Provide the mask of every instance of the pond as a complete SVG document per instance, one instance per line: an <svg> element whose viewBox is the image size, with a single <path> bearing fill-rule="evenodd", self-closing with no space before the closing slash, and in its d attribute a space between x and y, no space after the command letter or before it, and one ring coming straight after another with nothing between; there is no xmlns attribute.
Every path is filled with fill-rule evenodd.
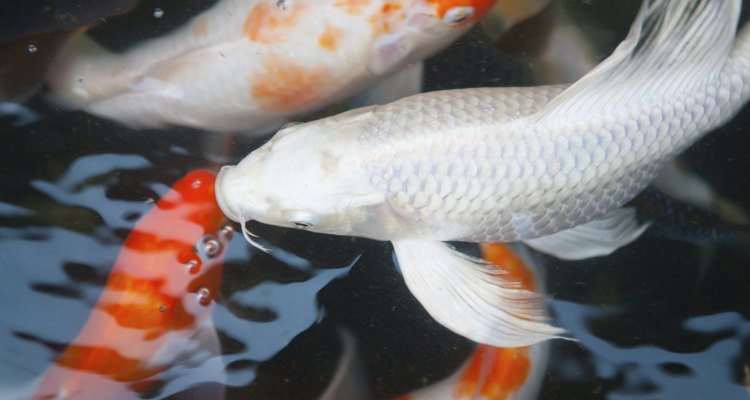
<svg viewBox="0 0 750 400"><path fill-rule="evenodd" d="M24 112L5 107L0 115L0 274L0 398L29 399L38 381L85 327L127 239L179 179L197 168L217 171L221 165L234 164L268 139L187 128L136 129L80 111L69 111L50 102L46 86L21 102ZM475 350L475 344L434 322L405 286L389 243L357 238L324 235L252 223L252 231L271 252L265 253L248 244L241 234L228 231L221 249L222 276L205 323L219 347L196 363L188 359L200 351L172 349L181 358L146 379L143 398L181 398L207 386L211 391L196 394L231 399L316 399L328 390L347 354L358 361L343 368L360 379L354 398L393 398L439 382L455 372ZM746 219L736 235L701 241L675 240L653 230L609 256L579 261L562 261L540 254L532 254L547 296L553 324L563 327L574 340L552 340L538 350L545 355L529 367L537 372L538 399L750 399L750 240ZM523 49L498 48L480 25L426 62L423 90L536 84L540 75ZM682 165L711 187L741 220L750 208L750 138L750 111L746 108L728 123L705 137L679 158ZM211 6L211 1L141 1L132 11L91 28L90 35L116 49L164 33ZM591 43L596 61L606 56L624 36L638 7L638 1L620 3L564 1L565 7ZM521 44L534 41L522 31L514 37ZM240 225L222 222L236 232ZM464 250L479 254L474 245Z"/></svg>

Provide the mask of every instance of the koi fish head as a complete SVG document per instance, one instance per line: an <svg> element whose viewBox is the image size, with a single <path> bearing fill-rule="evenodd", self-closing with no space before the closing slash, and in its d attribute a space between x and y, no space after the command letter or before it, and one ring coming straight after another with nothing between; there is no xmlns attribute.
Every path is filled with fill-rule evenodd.
<svg viewBox="0 0 750 400"><path fill-rule="evenodd" d="M341 129L352 129L351 124L335 128L321 120L282 129L271 141L250 154L237 165L223 167L217 179L216 194L219 205L228 218L241 223L252 220L267 224L332 234L356 234L364 237L360 227L371 219L372 209L384 201L383 195L373 187L355 155L362 152L352 150L355 142L347 136L335 135ZM246 240L255 245L246 235Z"/></svg>
<svg viewBox="0 0 750 400"><path fill-rule="evenodd" d="M375 40L374 45L375 53L368 66L373 74L380 75L386 73L399 66L418 61L430 56L453 41L473 26L495 2L495 0L428 0L410 1L384 1L382 7L369 20L375 31Z"/></svg>

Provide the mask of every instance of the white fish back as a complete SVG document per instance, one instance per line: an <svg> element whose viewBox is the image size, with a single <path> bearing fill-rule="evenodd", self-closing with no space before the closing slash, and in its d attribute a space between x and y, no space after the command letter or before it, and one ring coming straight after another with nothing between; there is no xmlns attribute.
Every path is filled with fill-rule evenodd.
<svg viewBox="0 0 750 400"><path fill-rule="evenodd" d="M630 36L605 63L553 99L561 87L474 89L429 93L408 98L373 110L371 118L362 123L364 131L360 138L368 150L365 160L373 184L386 194L389 205L405 221L396 236L424 239L507 242L536 238L588 222L627 202L651 182L664 163L735 113L748 98L748 34L744 31L733 50L734 25L739 13L739 1L672 2L663 15L642 14L645 20L635 24ZM684 13L690 6L703 12L690 14L675 27L660 27L670 13ZM669 32L647 36L643 44L641 30L669 28Z"/></svg>

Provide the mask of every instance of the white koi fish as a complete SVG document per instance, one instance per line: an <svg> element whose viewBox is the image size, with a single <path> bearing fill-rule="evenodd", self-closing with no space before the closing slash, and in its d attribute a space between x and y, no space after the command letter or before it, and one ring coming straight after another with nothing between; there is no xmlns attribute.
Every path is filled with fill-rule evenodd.
<svg viewBox="0 0 750 400"><path fill-rule="evenodd" d="M548 324L543 317L543 306L536 295L505 283L504 276L451 249L440 241L495 242L523 241L539 249L574 259L606 254L636 238L645 228L634 221L635 210L619 208L640 192L671 159L709 131L731 118L750 98L750 28L736 33L740 0L646 0L626 38L607 59L570 87L495 88L467 89L420 94L382 106L372 106L281 130L274 138L233 167L224 167L217 180L217 198L225 214L234 221L256 220L262 223L328 233L392 241L407 286L431 315L448 328L475 341L499 347L526 345L559 336L563 331Z"/></svg>
<svg viewBox="0 0 750 400"><path fill-rule="evenodd" d="M422 71L420 61L444 47L471 27L495 0L224 0L172 33L138 45L122 54L111 53L84 36L64 49L51 71L49 81L53 92L61 103L135 127L156 128L175 125L218 131L257 130L279 125L288 118L353 95L366 87L397 71L388 90L380 90L378 101L394 100L404 94L419 93Z"/></svg>

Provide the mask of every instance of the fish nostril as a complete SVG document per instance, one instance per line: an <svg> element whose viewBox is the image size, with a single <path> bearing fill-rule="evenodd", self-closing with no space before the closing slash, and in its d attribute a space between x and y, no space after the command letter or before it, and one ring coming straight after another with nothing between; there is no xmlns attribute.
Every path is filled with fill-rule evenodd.
<svg viewBox="0 0 750 400"><path fill-rule="evenodd" d="M224 183L224 179L229 171L235 167L232 166L225 166L221 168L216 179L215 186L215 196L218 204L222 212L231 220L237 222L242 222L237 214L230 206L225 194L226 190Z"/></svg>

